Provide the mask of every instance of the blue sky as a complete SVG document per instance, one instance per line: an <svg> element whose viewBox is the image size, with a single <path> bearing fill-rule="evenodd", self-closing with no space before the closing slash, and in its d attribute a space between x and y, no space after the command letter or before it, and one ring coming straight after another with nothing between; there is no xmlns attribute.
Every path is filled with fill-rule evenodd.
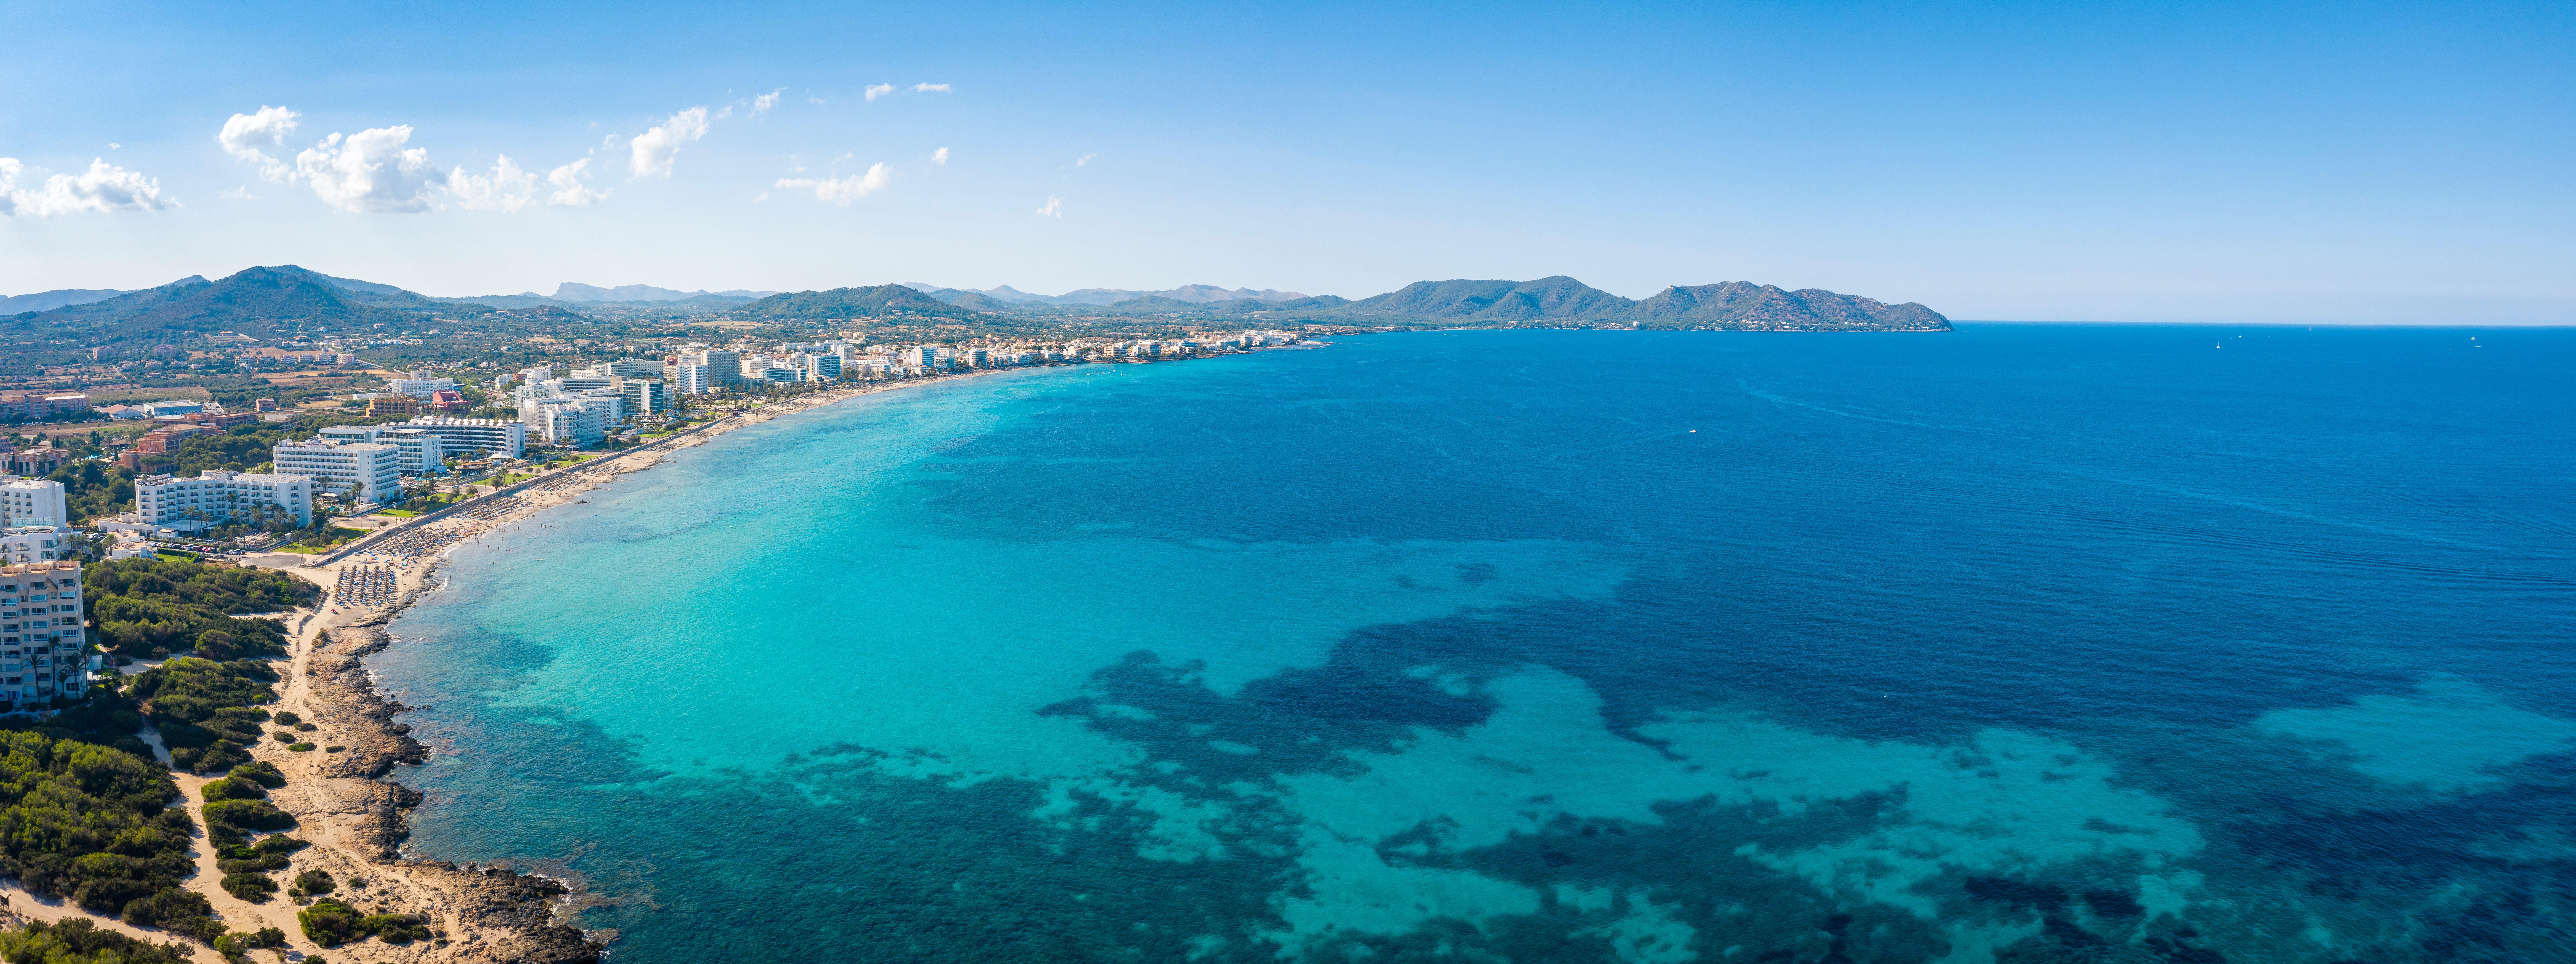
<svg viewBox="0 0 2576 964"><path fill-rule="evenodd" d="M2020 5L815 5L1 5L0 161L0 294L68 287L136 287L284 262L443 295L552 291L556 282L791 290L900 281L1044 291L1199 283L1365 296L1421 279L1571 277L1636 298L1670 285L1745 280L1922 302L1959 319L2576 323L2576 7L2558 6Z"/></svg>

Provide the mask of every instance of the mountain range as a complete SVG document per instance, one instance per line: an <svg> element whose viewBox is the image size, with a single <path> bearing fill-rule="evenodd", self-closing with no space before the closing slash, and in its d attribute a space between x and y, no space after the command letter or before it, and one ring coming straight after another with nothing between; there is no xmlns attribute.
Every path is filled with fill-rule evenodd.
<svg viewBox="0 0 2576 964"><path fill-rule="evenodd" d="M717 292L703 290L689 292L638 284L623 285L612 288L602 288L581 283L561 282L551 299L565 302L627 302L686 301L703 297L737 298L746 303L780 292L739 289Z"/></svg>
<svg viewBox="0 0 2576 964"><path fill-rule="evenodd" d="M29 312L39 312L72 305L91 303L126 294L128 290L106 289L58 289L13 296L0 296L0 316Z"/></svg>
<svg viewBox="0 0 2576 964"><path fill-rule="evenodd" d="M638 285L604 289L566 283L557 294L632 296L663 293L687 297L622 303L721 312L743 319L783 323L900 315L981 324L996 315L1135 315L1385 325L1838 331L1939 331L1950 329L1946 317L1918 303L1895 304L1818 289L1791 290L1748 282L1669 287L1645 300L1629 300L1561 275L1529 281L1459 279L1417 282L1395 291L1359 299L1195 285L1161 293L1089 288L1041 301L1003 301L1001 294L1034 298L1005 286L977 291L894 284L771 294L752 300L747 291L689 293ZM578 320L572 306L621 302L570 302L534 294L440 299L381 283L331 276L288 265L250 268L211 282L199 275L161 286L75 302L98 292L48 292L18 297L66 302L43 310L4 316L9 326L50 327L136 338L227 330L263 339L417 321L431 315L478 323L499 308ZM1105 305L1067 299L1136 294Z"/></svg>
<svg viewBox="0 0 2576 964"><path fill-rule="evenodd" d="M1209 285L1194 284L1161 291L1147 291L1124 289L1086 288L1054 296L1040 295L1019 291L1007 285L981 290L938 287L918 282L907 282L903 285L952 303L976 307L978 301L998 305L1077 305L1106 306L1126 301L1156 297L1193 304L1239 300L1290 301L1305 298L1303 294L1269 289L1257 290L1242 288L1227 289Z"/></svg>

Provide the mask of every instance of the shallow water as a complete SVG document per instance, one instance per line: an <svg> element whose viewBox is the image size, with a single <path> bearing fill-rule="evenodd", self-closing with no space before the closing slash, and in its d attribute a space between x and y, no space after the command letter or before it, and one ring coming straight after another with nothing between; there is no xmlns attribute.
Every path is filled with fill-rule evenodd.
<svg viewBox="0 0 2576 964"><path fill-rule="evenodd" d="M1511 331L1357 337L1327 348L1184 363L1015 373L882 394L735 432L455 555L451 589L405 615L378 667L439 754L416 774L415 856L539 866L586 880L621 961L1234 960L1378 958L1545 961L2517 961L2569 959L2576 732L2572 332L1985 325L1914 337Z"/></svg>

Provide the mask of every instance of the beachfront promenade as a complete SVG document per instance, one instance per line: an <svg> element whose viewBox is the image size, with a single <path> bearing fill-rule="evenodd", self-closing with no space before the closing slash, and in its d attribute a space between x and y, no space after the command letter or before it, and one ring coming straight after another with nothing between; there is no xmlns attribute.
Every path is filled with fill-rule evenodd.
<svg viewBox="0 0 2576 964"><path fill-rule="evenodd" d="M536 476L373 531L305 565L313 567L328 566L344 558L401 543L400 535L422 526L456 516L479 516L482 510L513 501L519 493L532 490L543 491L586 482L584 475L622 459L659 452L698 435L742 424L745 413L738 413L684 430L643 445L543 473Z"/></svg>

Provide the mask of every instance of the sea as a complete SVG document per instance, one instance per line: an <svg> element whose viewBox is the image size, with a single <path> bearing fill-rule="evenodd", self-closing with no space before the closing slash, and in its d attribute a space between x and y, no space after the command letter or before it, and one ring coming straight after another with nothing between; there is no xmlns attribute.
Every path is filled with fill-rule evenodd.
<svg viewBox="0 0 2576 964"><path fill-rule="evenodd" d="M548 873L581 885L578 917L623 962L1455 961L1460 962L2547 962L2576 958L2576 330L1965 324L1946 334L1494 330L1382 334L1204 360L1011 371L874 394L729 433L454 553L442 589L392 624L399 642L370 663L435 755L397 778L423 791L408 855Z"/></svg>

